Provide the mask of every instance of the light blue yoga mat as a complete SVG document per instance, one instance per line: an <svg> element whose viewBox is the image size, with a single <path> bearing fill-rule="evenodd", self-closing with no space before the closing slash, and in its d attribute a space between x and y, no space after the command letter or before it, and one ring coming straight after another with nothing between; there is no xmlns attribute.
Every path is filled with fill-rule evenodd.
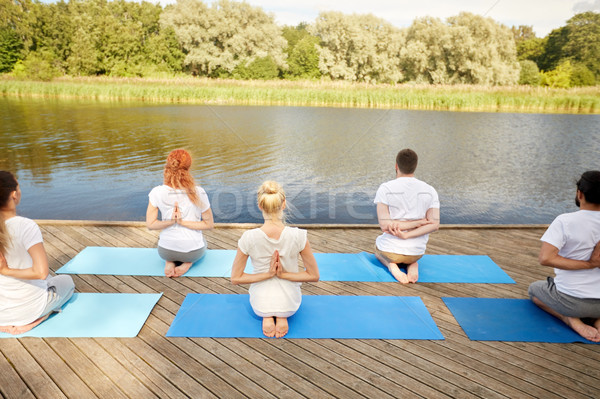
<svg viewBox="0 0 600 399"><path fill-rule="evenodd" d="M579 342L594 343L583 338L558 319L537 307L533 302L527 299L483 298L460 298L442 297L443 300L469 338L476 341L509 341L532 342L567 343Z"/></svg>
<svg viewBox="0 0 600 399"><path fill-rule="evenodd" d="M75 293L72 297L63 307L61 312L52 314L49 318L28 332L20 335L13 335L5 333L0 333L0 338L41 337L136 337L154 307L160 298L162 294L85 293Z"/></svg>
<svg viewBox="0 0 600 399"><path fill-rule="evenodd" d="M298 311L288 319L289 332L284 338L328 338L351 339L416 339L443 340L444 338L419 297L367 296L323 296L310 295L302 297L302 303ZM262 332L262 318L255 315L249 303L249 295L211 294L188 294L167 333L167 337L265 338Z"/></svg>
<svg viewBox="0 0 600 399"><path fill-rule="evenodd" d="M156 248L131 248L109 247L87 247L57 271L58 274L85 274L108 275L155 276L164 276L165 261L161 259ZM203 257L191 267L184 276L189 277L230 277L232 265L236 254L236 250L218 250L208 249ZM251 268L247 267L250 273Z"/></svg>
<svg viewBox="0 0 600 399"><path fill-rule="evenodd" d="M70 274L129 275L164 276L164 262L159 256L155 248L87 247L60 269L56 273ZM487 256L481 255L425 255L419 262L419 282L456 283L516 283L506 273ZM396 281L386 268L371 254L363 252L358 254L342 253L315 253L321 280L328 281L394 282ZM230 277L232 265L236 250L218 250L208 249L204 257L192 266L185 276L190 277ZM252 273L251 261L247 261L246 272Z"/></svg>
<svg viewBox="0 0 600 399"><path fill-rule="evenodd" d="M508 283L515 284L514 280L503 271L489 256L483 255L424 255L419 261L419 282L424 283ZM358 254L315 254L319 268L321 280L326 281L353 281L376 282L396 282L386 267L381 264L373 254L362 252Z"/></svg>

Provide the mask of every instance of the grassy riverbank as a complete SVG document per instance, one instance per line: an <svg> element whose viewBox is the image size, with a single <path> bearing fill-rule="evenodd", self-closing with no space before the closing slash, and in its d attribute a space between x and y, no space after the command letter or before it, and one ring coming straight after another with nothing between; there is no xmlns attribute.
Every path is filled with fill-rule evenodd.
<svg viewBox="0 0 600 399"><path fill-rule="evenodd" d="M372 85L342 82L246 81L194 78L190 77L167 79L130 78L60 78L50 82L23 81L6 78L0 78L0 94L7 96L96 99L102 101L117 101L138 100L156 103L174 103L258 105L320 106L467 111L565 113L600 113L600 87L565 89L556 89L533 87L434 86L424 85Z"/></svg>

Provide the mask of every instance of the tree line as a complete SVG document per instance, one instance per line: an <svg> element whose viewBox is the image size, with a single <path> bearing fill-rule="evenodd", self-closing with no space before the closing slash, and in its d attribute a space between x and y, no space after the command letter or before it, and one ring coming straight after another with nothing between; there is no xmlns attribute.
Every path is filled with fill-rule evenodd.
<svg viewBox="0 0 600 399"><path fill-rule="evenodd" d="M163 8L158 4L120 0L74 0L43 3L37 0L0 0L0 72L19 77L47 80L63 75L78 76L171 76L176 74L235 79L325 79L377 83L406 83L505 85L523 84L562 87L593 85L600 81L600 13L588 12L576 15L563 26L543 38L537 38L530 26L507 27L489 18L464 12L444 20L432 17L418 18L407 28L398 28L373 15L347 14L330 11L320 13L314 22L282 27L276 24L272 15L245 2L220 0L208 5L200 0L180 0Z"/></svg>

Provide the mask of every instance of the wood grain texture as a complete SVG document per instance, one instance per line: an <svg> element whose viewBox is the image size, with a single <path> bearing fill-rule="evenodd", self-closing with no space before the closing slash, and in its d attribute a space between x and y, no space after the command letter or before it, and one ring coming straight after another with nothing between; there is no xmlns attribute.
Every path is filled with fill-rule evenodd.
<svg viewBox="0 0 600 399"><path fill-rule="evenodd" d="M137 338L29 338L0 340L0 396L7 398L120 398L249 397L253 398L396 397L450 398L600 398L600 345L470 341L442 301L443 296L466 297L527 298L528 284L546 277L553 270L538 265L537 257L544 226L505 226L501 228L490 226L447 226L430 236L427 254L489 255L518 284L443 284L421 283L405 286L395 283L351 282L320 282L303 284L304 295L383 295L420 296L446 339L442 341L403 340L259 339L169 338L164 336L187 293L246 294L248 286L233 286L226 278L187 278L169 279L164 277L73 275L78 292L164 293ZM87 246L154 247L159 236L139 223L75 223L46 221L41 224L51 268L54 272ZM314 252L371 252L379 230L371 226L311 226L308 236ZM253 225L228 225L206 233L209 249L235 249L240 235Z"/></svg>

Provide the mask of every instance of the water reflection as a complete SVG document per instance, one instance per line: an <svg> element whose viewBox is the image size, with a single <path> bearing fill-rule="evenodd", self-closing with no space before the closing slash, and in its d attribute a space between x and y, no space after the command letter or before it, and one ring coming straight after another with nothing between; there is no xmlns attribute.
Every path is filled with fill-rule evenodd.
<svg viewBox="0 0 600 399"><path fill-rule="evenodd" d="M548 223L558 213L573 210L574 181L586 169L600 169L596 157L600 150L599 115L560 115L475 113L294 107L226 107L186 105L162 105L0 98L0 146L3 154L0 167L17 173L25 194L20 213L33 218L71 219L143 220L148 191L162 180L162 168L167 152L185 146L194 156L194 175L210 194L217 221L249 222L261 219L255 204L255 189L265 179L277 179L287 188L293 222L370 223L376 221L372 199L379 184L394 177L394 156L399 149L410 146L420 154L420 163L416 175L436 187L442 200L442 223Z"/></svg>

